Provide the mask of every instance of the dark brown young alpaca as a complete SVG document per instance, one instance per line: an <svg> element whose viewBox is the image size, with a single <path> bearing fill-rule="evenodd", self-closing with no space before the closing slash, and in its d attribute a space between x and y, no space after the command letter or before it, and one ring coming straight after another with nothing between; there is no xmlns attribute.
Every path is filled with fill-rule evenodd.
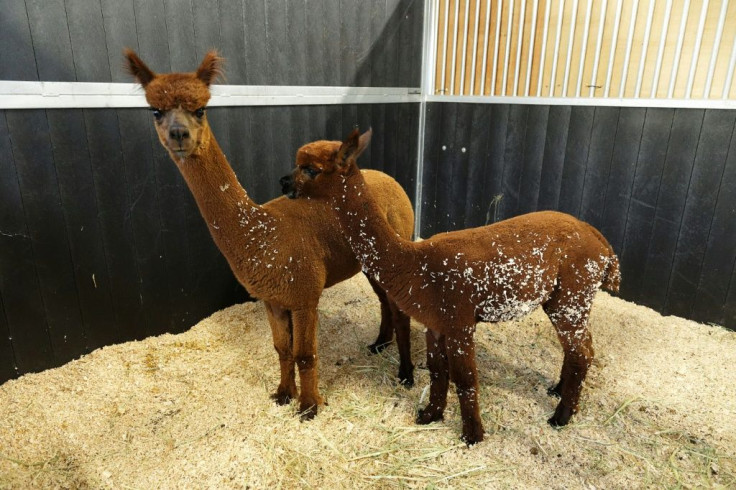
<svg viewBox="0 0 736 490"><path fill-rule="evenodd" d="M610 245L595 228L568 215L556 212L535 212L483 227L440 234L420 242L413 242L396 235L382 217L374 194L366 184L365 173L358 169L355 161L370 141L371 131L360 136L356 129L336 152L327 158L316 158L314 149L331 143L317 142L302 147L297 154L297 166L287 187L291 194L328 201L364 268L396 302L402 310L427 326L427 364L431 375L430 398L426 407L418 412L417 423L426 424L443 419L449 380L455 383L460 403L463 423L462 439L470 445L483 440L483 428L479 413L478 389L473 336L476 323L507 321L526 315L541 305L555 327L564 351L564 359L559 383L549 392L562 398L549 422L552 426L564 426L577 410L582 384L593 358L592 340L587 325L593 297L599 286L617 292L620 279L618 260Z"/></svg>
<svg viewBox="0 0 736 490"><path fill-rule="evenodd" d="M227 260L236 277L251 295L264 301L280 363L281 381L273 397L278 404L285 404L298 395L295 380L295 363L300 375L299 409L304 419L313 418L323 400L318 391L317 324L317 307L322 290L351 277L360 271L360 267L337 223L322 218L330 212L326 203L315 201L292 201L282 197L260 205L251 200L237 179L215 139L208 124L205 108L210 97L209 85L220 73L222 60L214 51L207 54L195 73L154 74L133 51L126 50L125 55L130 72L142 86L153 113L157 134L187 183L216 244ZM413 231L413 212L410 201L399 184L386 174L373 171L366 174L367 186L373 190L379 211L394 232L408 239ZM386 296L375 281L371 281L381 303L382 317L379 335L372 347L375 352L392 340L395 330L400 356L399 379L410 386L414 381L409 345L409 320Z"/></svg>

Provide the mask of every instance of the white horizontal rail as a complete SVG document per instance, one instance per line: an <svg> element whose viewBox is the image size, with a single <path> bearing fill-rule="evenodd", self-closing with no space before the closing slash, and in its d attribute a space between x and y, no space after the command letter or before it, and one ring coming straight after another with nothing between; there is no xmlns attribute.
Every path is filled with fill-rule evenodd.
<svg viewBox="0 0 736 490"><path fill-rule="evenodd" d="M669 108L716 109L736 109L736 100L722 99L694 99L618 98L583 97L579 98L551 97L492 96L445 96L431 95L427 97L427 102L503 104L528 105L586 106L613 107L636 107Z"/></svg>
<svg viewBox="0 0 736 490"><path fill-rule="evenodd" d="M283 106L306 105L372 104L417 103L421 101L421 88L374 87L342 87L214 85L211 87L212 97L208 103L208 107L241 106ZM148 107L142 89L137 84L129 83L42 82L29 81L0 81L0 109L46 109L69 108L115 108Z"/></svg>

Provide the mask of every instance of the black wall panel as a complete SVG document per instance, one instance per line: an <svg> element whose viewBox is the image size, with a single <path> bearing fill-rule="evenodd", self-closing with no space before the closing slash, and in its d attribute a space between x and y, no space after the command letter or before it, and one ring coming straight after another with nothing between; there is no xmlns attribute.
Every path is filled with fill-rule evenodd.
<svg viewBox="0 0 736 490"><path fill-rule="evenodd" d="M0 372L5 378L58 365L102 345L169 332L180 332L217 309L247 298L212 241L186 185L153 133L150 113L144 109L58 110L0 111L0 169L2 173L0 201L0 302ZM335 106L212 108L207 113L219 142L219 133L231 134L237 143L227 155L242 184L255 200L262 203L281 194L277 179L291 170L297 146L318 138L343 139L346 128L371 125L375 114L385 114L373 138L374 152L362 156L362 166L392 173L414 199L418 104L391 104L379 107L371 105ZM220 118L226 115L240 122L244 134L234 135L231 127L221 127ZM300 120L320 121L320 128L295 128Z"/></svg>
<svg viewBox="0 0 736 490"><path fill-rule="evenodd" d="M736 116L736 111L714 110L705 113L682 216L670 283L667 305L667 311L682 316L691 316L699 288L705 286L700 280L715 211L719 188L723 178Z"/></svg>
<svg viewBox="0 0 736 490"><path fill-rule="evenodd" d="M601 229L620 257L623 277L621 295L626 299L641 303L663 312L736 328L736 193L733 189L736 176L736 111L710 110L585 107L433 103L428 106L422 198L422 236L426 237L439 232L486 224L534 210L555 209L573 214ZM465 206L456 205L465 198Z"/></svg>
<svg viewBox="0 0 736 490"><path fill-rule="evenodd" d="M123 68L120 51L127 46L136 50L154 71L191 71L207 50L217 48L227 60L227 83L258 85L375 86L418 87L420 83L423 2L419 0L391 0L376 2L353 0L322 0L302 2L279 0L0 0L0 39L4 48L0 53L0 80L25 80L105 82L129 82L130 78ZM107 54L110 63L100 63L96 58L100 51ZM27 63L28 52L36 59L37 66ZM70 59L73 47L74 64Z"/></svg>

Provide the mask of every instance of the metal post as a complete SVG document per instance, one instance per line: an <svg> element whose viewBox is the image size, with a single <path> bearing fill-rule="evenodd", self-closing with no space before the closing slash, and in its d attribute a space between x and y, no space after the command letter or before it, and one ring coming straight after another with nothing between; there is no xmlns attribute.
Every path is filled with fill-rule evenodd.
<svg viewBox="0 0 736 490"><path fill-rule="evenodd" d="M415 216L414 237L419 238L421 230L422 202L422 187L424 163L424 150L426 123L427 98L434 85L434 75L436 67L436 30L438 23L439 0L424 0L423 38L422 61L421 98L419 106L419 113L417 143L417 167L415 179L415 198L414 202Z"/></svg>

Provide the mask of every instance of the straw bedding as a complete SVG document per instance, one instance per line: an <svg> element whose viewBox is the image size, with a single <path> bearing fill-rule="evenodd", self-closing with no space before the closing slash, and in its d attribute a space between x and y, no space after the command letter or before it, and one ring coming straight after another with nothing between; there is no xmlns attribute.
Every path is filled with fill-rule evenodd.
<svg viewBox="0 0 736 490"><path fill-rule="evenodd" d="M736 487L736 332L670 317L599 292L594 302L591 325L597 357L584 388L580 413L561 431L545 424L557 401L546 396L546 388L556 381L561 364L561 351L548 320L540 310L518 322L479 325L476 335L483 421L487 432L486 441L469 449L459 442L461 423L457 398L451 393L444 422L419 427L413 422L417 408L427 400L423 326L412 325L413 359L418 365L415 388L407 390L395 383L397 364L395 346L375 357L365 348L375 337L380 316L379 304L362 275L325 291L320 307L320 388L329 403L312 422L300 423L294 405L279 408L268 397L278 384L278 363L261 303L236 305L211 315L188 331L104 348L59 368L23 377L0 385L0 488L339 488L374 487L467 488L561 488Z"/></svg>

